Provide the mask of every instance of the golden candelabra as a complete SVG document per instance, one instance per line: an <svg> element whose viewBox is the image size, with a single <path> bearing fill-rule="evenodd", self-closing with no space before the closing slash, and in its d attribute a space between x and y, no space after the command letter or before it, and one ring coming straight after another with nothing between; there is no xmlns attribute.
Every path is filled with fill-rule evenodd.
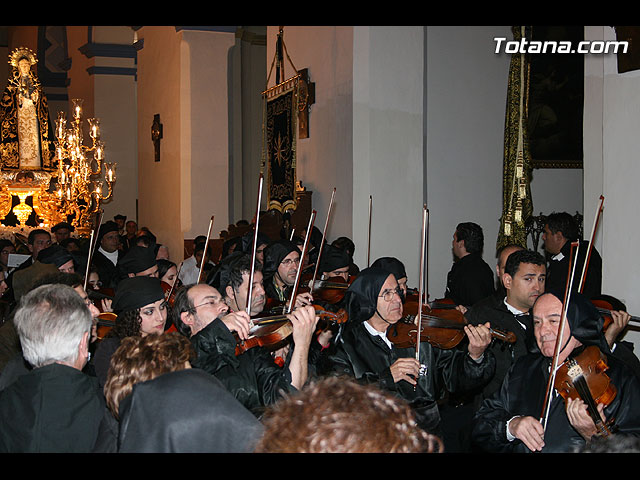
<svg viewBox="0 0 640 480"><path fill-rule="evenodd" d="M100 127L99 120L95 118L86 119L89 125L89 133L92 143L90 147L83 144L82 116L83 99L72 99L73 109L72 118L68 123L64 112L59 112L56 122L55 136L56 158L58 163L56 196L59 203L59 211L66 217L72 217L70 221L80 235L88 235L93 227L91 221L100 208L101 203L112 198L113 186L116 180L116 163L105 162L104 144L100 139ZM106 194L104 194L104 181L106 181Z"/></svg>

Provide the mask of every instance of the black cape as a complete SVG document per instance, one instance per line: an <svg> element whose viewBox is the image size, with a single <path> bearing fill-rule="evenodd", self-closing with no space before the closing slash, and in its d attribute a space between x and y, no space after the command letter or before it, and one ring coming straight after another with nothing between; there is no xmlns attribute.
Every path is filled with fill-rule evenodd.
<svg viewBox="0 0 640 480"><path fill-rule="evenodd" d="M131 393L120 404L119 452L162 453L246 453L251 452L262 433L263 428L259 421L231 395L216 378L199 369L191 368L162 375L152 380L134 385Z"/></svg>

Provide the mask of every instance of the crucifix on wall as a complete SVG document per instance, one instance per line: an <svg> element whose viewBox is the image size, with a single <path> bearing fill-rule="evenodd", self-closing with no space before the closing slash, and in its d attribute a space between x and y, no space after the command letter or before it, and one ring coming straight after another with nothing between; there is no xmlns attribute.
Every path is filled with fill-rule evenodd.
<svg viewBox="0 0 640 480"><path fill-rule="evenodd" d="M154 146L154 158L156 162L160 162L160 141L163 136L163 126L160 122L160 115L155 113L151 131L151 136Z"/></svg>
<svg viewBox="0 0 640 480"><path fill-rule="evenodd" d="M310 106L315 103L315 83L311 82L309 76L307 67L298 72L300 76L300 81L298 85L299 91L298 107L299 115L298 126L299 130L299 138L309 138L309 118Z"/></svg>

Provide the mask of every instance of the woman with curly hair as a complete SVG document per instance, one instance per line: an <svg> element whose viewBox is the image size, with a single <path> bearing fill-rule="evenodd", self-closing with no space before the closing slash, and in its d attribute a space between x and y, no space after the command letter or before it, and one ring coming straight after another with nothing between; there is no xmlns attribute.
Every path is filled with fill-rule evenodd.
<svg viewBox="0 0 640 480"><path fill-rule="evenodd" d="M107 406L115 418L119 419L119 407L121 400L130 394L135 384L153 379L162 374L192 367L190 361L194 358L195 352L188 338L176 332L168 332L160 335L132 336L122 339L120 345L111 357L110 366L104 390Z"/></svg>
<svg viewBox="0 0 640 480"><path fill-rule="evenodd" d="M141 276L124 278L118 284L112 305L113 312L117 315L115 324L100 342L96 349L94 360L95 371L102 389L105 385L112 355L120 345L123 339L130 337L146 337L147 335L160 334L164 332L167 319L167 303L165 299L164 291L158 278Z"/></svg>
<svg viewBox="0 0 640 480"><path fill-rule="evenodd" d="M406 401L373 385L363 385L350 378L328 376L306 385L303 389L280 400L268 408L262 419L265 430L255 449L256 453L439 453L443 451L443 444L439 437L428 433L417 425L414 412Z"/></svg>

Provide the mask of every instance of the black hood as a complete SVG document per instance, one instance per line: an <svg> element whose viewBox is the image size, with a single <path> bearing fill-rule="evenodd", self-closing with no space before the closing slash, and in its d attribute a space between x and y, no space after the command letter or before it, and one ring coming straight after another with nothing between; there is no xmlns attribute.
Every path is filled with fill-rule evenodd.
<svg viewBox="0 0 640 480"><path fill-rule="evenodd" d="M567 313L567 320L572 336L581 342L584 346L596 345L603 353L610 354L610 348L604 336L603 330L604 320L595 306L589 299L580 293L575 292L570 294ZM550 291L537 298L539 299L545 295L550 294L554 296L562 302L564 301L564 293L554 291Z"/></svg>
<svg viewBox="0 0 640 480"><path fill-rule="evenodd" d="M345 303L348 316L348 322L353 323L360 323L369 319L374 315L377 307L377 302L382 286L391 273L380 268L370 267L361 271L346 291L345 298Z"/></svg>
<svg viewBox="0 0 640 480"><path fill-rule="evenodd" d="M295 251L301 254L300 250L293 242L286 240L278 240L270 243L264 250L264 256L263 275L265 279L274 275L283 259L292 252Z"/></svg>

